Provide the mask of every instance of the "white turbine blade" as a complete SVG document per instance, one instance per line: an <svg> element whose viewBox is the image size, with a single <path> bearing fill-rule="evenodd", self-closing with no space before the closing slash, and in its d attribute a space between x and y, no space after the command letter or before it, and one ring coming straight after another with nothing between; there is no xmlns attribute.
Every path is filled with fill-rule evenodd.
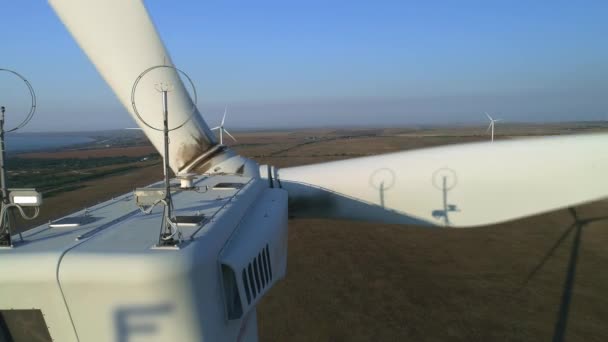
<svg viewBox="0 0 608 342"><path fill-rule="evenodd" d="M504 120L502 119L496 119L492 121L496 122L500 122Z"/></svg>
<svg viewBox="0 0 608 342"><path fill-rule="evenodd" d="M226 105L225 109L221 123L220 127L221 125L223 128L225 120L227 111L227 107Z"/></svg>
<svg viewBox="0 0 608 342"><path fill-rule="evenodd" d="M150 67L161 65L173 65L148 15L142 1L107 0L98 1L50 0L48 1L74 38L122 103L132 115L157 150L163 155L163 134L144 125L134 114L131 98L133 85L140 74ZM192 101L178 74L172 69L163 68L152 71L139 83L136 93L136 104L140 114L149 124L162 130L161 94L153 87L159 82L169 83L173 88L168 97L170 129L187 120L192 108ZM194 112L193 118L177 131L171 133L169 165L176 172L198 157L216 143L215 138L198 112Z"/></svg>
<svg viewBox="0 0 608 342"><path fill-rule="evenodd" d="M491 121L493 121L493 118L486 112L483 113L488 117L488 119Z"/></svg>
<svg viewBox="0 0 608 342"><path fill-rule="evenodd" d="M236 142L237 142L236 138L235 138L230 134L228 130L224 129L224 132L229 136Z"/></svg>
<svg viewBox="0 0 608 342"><path fill-rule="evenodd" d="M216 126L218 127L211 128L211 131L217 130L221 128L221 126Z"/></svg>
<svg viewBox="0 0 608 342"><path fill-rule="evenodd" d="M580 135L468 144L433 148L282 169L277 170L280 185L289 192L291 216L343 218L398 223L408 223L459 227L487 225L576 205L608 197L608 161L603 148L608 145L608 135Z"/></svg>
<svg viewBox="0 0 608 342"><path fill-rule="evenodd" d="M491 122L486 130L486 133L489 132L492 126L492 122Z"/></svg>

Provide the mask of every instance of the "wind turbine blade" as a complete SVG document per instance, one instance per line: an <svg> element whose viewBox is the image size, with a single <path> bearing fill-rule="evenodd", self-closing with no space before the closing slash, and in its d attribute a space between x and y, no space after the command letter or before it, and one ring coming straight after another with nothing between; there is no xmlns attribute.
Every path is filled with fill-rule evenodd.
<svg viewBox="0 0 608 342"><path fill-rule="evenodd" d="M224 129L224 132L229 136L236 142L237 142L237 139L232 136L228 131L229 130Z"/></svg>
<svg viewBox="0 0 608 342"><path fill-rule="evenodd" d="M50 4L68 30L125 107L130 113L155 147L164 156L164 141L162 131L157 131L144 125L134 113L131 98L133 85L141 73L152 66L173 64L150 19L142 1L107 0L92 2L65 0L49 0ZM169 94L168 103L171 114L170 126L174 127L187 120L192 108L192 101L178 74L173 69L163 68L149 72L150 77L143 78L136 89L136 103L138 111L144 120L154 127L162 129L161 94L154 89L155 83L164 82L172 85L172 90ZM169 147L169 164L176 173L216 144L216 140L199 113L195 111L191 120L179 129L180 134L171 134L171 143Z"/></svg>
<svg viewBox="0 0 608 342"><path fill-rule="evenodd" d="M218 127L211 128L211 131L217 130L221 128L220 126L216 126Z"/></svg>
<svg viewBox="0 0 608 342"><path fill-rule="evenodd" d="M496 122L500 122L504 120L502 119L496 119L492 121Z"/></svg>
<svg viewBox="0 0 608 342"><path fill-rule="evenodd" d="M227 107L226 105L225 109L221 123L222 128L224 125L225 120L227 111Z"/></svg>
<svg viewBox="0 0 608 342"><path fill-rule="evenodd" d="M486 112L483 113L488 117L488 119L491 121L493 121L493 118Z"/></svg>
<svg viewBox="0 0 608 342"><path fill-rule="evenodd" d="M276 172L280 185L289 192L290 215L304 217L342 218L393 223L408 223L426 225L447 225L455 227L466 227L493 224L568 207L608 197L608 160L601 151L608 143L608 134L552 137L478 143L440 147L281 169ZM383 184L383 208L380 203L379 184Z"/></svg>
<svg viewBox="0 0 608 342"><path fill-rule="evenodd" d="M489 132L492 126L492 122L491 122L486 130L486 133Z"/></svg>

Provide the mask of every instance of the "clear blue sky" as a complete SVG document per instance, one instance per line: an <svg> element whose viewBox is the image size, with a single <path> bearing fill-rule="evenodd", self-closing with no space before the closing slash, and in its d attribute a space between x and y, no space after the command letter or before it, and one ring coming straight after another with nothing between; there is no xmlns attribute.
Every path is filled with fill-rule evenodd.
<svg viewBox="0 0 608 342"><path fill-rule="evenodd" d="M491 112L508 121L600 120L608 118L608 1L230 1L199 1L147 1L146 5L175 63L195 80L201 99L199 106L210 126L218 122L224 105L229 106L228 128L259 127L367 125L387 126L427 123L484 123L483 111ZM45 1L5 1L0 6L0 67L15 69L27 76L37 91L40 109L28 130L80 130L132 126L133 122L69 35ZM26 101L15 81L0 74L0 101L10 102L11 108L20 108Z"/></svg>

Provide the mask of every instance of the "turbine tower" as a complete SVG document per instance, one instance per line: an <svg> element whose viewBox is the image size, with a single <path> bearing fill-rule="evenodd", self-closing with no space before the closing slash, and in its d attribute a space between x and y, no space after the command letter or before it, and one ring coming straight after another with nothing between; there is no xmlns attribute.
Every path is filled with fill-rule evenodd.
<svg viewBox="0 0 608 342"><path fill-rule="evenodd" d="M494 139L494 127L496 122L499 122L503 120L501 119L493 119L486 111L485 114L488 118L490 121L490 123L486 131L487 132L491 130L491 140L493 143Z"/></svg>
<svg viewBox="0 0 608 342"><path fill-rule="evenodd" d="M220 138L220 144L223 144L223 134L224 132L229 136L236 142L237 141L224 127L225 120L227 111L227 107L225 107L225 110L221 122L220 126L215 127L211 129L212 131L217 130L219 130Z"/></svg>

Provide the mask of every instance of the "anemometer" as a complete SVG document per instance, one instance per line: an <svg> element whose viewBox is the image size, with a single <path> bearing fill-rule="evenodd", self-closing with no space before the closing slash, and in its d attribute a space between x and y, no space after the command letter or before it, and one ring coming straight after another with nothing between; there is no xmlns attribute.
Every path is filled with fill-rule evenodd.
<svg viewBox="0 0 608 342"><path fill-rule="evenodd" d="M164 174L164 191L159 189L149 188L138 189L135 191L136 203L144 213L150 213L154 207L159 204L163 204L163 218L157 247L176 247L181 241L181 234L178 229L177 220L173 213L173 204L171 194L171 187L169 175L169 132L180 128L190 121L196 109L197 95L194 84L188 75L184 72L176 67L165 65L157 65L147 69L140 74L133 85L131 96L131 102L133 110L139 120L150 129L163 132L164 140L163 170ZM173 71L187 79L193 90L193 99L192 106L185 120L177 126L170 128L169 123L169 114L168 93L174 90L174 85L168 82L159 82L154 85L154 89L161 95L162 102L163 122L163 127L156 127L147 122L138 111L136 101L136 90L142 79L150 72L159 69L168 69L169 72Z"/></svg>
<svg viewBox="0 0 608 342"><path fill-rule="evenodd" d="M12 247L11 229L14 224L14 212L9 209L17 209L23 219L30 220L35 219L39 213L39 208L42 202L42 196L34 189L9 189L7 185L6 170L6 166L5 133L13 132L27 125L33 116L36 110L36 97L32 86L23 76L12 70L0 68L0 72L7 72L17 77L25 83L29 91L31 99L31 105L29 110L23 121L13 128L5 129L5 121L7 108L3 105L0 106L0 186L2 199L0 213L0 247ZM25 213L24 207L34 207L34 214L30 216Z"/></svg>

